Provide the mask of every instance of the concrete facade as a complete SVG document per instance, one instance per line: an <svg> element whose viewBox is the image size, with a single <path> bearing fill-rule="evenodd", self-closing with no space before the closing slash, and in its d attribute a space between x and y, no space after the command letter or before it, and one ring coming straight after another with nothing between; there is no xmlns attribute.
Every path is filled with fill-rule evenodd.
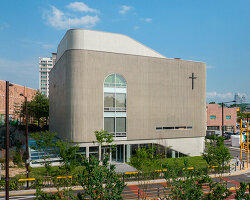
<svg viewBox="0 0 250 200"><path fill-rule="evenodd" d="M81 144L81 146L91 145L95 139L94 132L96 130L104 129L104 86L104 81L107 76L114 73L122 75L125 79L127 83L127 119L126 123L127 131L127 137L122 141L115 140L117 144L145 143L146 140L150 143L162 143L188 155L200 155L204 148L203 141L206 130L206 64L199 62L187 61L175 59L168 59L153 51L149 51L144 55L134 55L127 50L127 54L118 52L103 51L104 47L99 51L90 49L73 49L65 47L65 43L74 41L76 44L80 34L85 34L87 30L69 30L64 38L58 48L59 55L56 64L50 73L50 130L57 132L59 137ZM194 89L192 89L192 72L196 78L194 81ZM145 46L138 43L138 49L143 49ZM84 40L92 40L91 34ZM126 49L121 42L121 49ZM103 37L105 41L105 33ZM74 36L78 34L78 38Z"/></svg>

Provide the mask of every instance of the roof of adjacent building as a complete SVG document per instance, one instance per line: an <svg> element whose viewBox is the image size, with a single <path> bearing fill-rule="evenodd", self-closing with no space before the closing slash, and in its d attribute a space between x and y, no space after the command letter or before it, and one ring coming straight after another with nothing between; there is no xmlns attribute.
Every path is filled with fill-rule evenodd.
<svg viewBox="0 0 250 200"><path fill-rule="evenodd" d="M166 57L157 52L133 39L125 35L98 31L81 29L71 29L68 30L58 46L57 51L57 60L61 59L60 58L66 50L75 49L79 49L99 51L127 54L134 55L147 56L151 57L166 58Z"/></svg>

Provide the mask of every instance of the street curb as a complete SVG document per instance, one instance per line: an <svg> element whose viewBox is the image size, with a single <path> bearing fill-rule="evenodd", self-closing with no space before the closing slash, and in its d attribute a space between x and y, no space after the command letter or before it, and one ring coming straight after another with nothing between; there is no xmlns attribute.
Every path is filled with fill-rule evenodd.
<svg viewBox="0 0 250 200"><path fill-rule="evenodd" d="M10 196L27 195L31 194L35 194L36 190L34 189L30 189L32 190L26 190L10 191ZM237 175L242 174L249 170L250 173L250 168L246 168L246 169L232 173L228 174L228 173L223 176L224 177L228 177ZM149 184L162 183L166 181L165 179L158 179L154 180L146 180L145 179L144 184ZM43 188L42 191L46 192L47 193L52 192L56 192L59 191L55 188ZM132 182L125 182L127 187L128 186L139 185L137 184L144 181L134 181ZM74 186L70 188L75 191L80 190L82 190L82 187L80 186ZM5 192L0 192L0 197L4 197L5 196ZM211 174L210 177L215 178L220 176ZM60 190L65 189L65 186L64 188L60 188Z"/></svg>

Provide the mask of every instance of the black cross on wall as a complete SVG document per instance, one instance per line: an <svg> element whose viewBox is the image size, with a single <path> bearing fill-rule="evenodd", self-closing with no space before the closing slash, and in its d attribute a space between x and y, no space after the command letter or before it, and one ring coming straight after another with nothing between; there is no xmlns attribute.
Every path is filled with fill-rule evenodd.
<svg viewBox="0 0 250 200"><path fill-rule="evenodd" d="M188 78L192 79L192 91L194 88L194 79L198 78L196 77L194 77L194 73L193 72L191 77Z"/></svg>

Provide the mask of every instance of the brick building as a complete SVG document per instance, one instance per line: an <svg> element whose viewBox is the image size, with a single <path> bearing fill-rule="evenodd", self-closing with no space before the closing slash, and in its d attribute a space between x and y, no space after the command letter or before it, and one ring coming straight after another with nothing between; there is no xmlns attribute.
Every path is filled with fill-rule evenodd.
<svg viewBox="0 0 250 200"><path fill-rule="evenodd" d="M221 130L222 124L222 110L221 105L215 104L207 104L207 130ZM224 120L224 131L231 131L235 132L236 125L237 121L237 107L231 108L224 106L223 110Z"/></svg>
<svg viewBox="0 0 250 200"><path fill-rule="evenodd" d="M10 119L15 119L14 112L15 105L19 105L25 100L23 96L20 96L20 94L24 94L22 95L27 96L27 100L30 101L36 93L37 91L38 90L34 89L11 83L14 85L9 88L9 109ZM5 108L6 82L1 80L0 81L0 125L4 124L5 114Z"/></svg>

